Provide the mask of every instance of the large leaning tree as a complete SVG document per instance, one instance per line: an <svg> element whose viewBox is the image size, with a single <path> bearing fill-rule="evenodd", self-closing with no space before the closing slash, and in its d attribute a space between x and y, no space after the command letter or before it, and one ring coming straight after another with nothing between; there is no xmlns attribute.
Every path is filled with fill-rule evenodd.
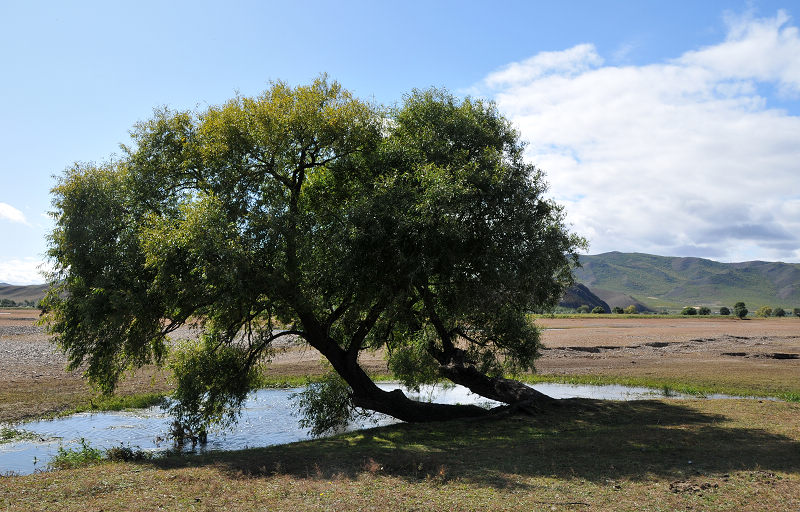
<svg viewBox="0 0 800 512"><path fill-rule="evenodd" d="M562 208L544 197L546 184L540 171L525 161L519 135L491 103L471 99L461 100L442 90L414 91L396 108L382 109L354 97L324 75L307 86L292 88L278 81L259 97L239 97L199 113L157 110L151 120L137 124L121 158L102 164L78 164L67 171L53 191L56 226L50 238L51 288L44 304L48 326L73 368L83 368L90 382L110 393L126 371L148 364L171 364L175 372L176 416L190 428L200 431L209 423L233 418L276 342L285 337L301 338L324 357L338 376L316 394L316 412L326 418L314 425L318 432L346 420L355 408L381 412L406 421L419 422L491 414L478 406L425 403L409 399L402 391L382 391L358 363L360 352L385 348L391 373L410 387L446 378L488 398L508 404L540 406L550 398L506 376L532 369L540 346L538 332L526 316L531 310L552 307L570 282L582 240L566 230ZM169 335L185 324L196 325L200 333L196 340L177 343Z"/></svg>

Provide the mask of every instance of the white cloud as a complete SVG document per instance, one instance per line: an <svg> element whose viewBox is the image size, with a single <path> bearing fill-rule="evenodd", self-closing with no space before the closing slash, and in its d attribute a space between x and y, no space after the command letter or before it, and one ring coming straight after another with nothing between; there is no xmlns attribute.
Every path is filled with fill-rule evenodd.
<svg viewBox="0 0 800 512"><path fill-rule="evenodd" d="M50 270L42 261L32 258L25 258L23 259L15 259L0 261L0 283L4 283L16 285L42 284L46 281L41 272Z"/></svg>
<svg viewBox="0 0 800 512"><path fill-rule="evenodd" d="M544 52L488 75L476 89L496 100L500 109L516 123L529 144L528 158L547 172L553 195L564 204L575 230L590 239L592 253L614 250L706 256L721 260L770 259L800 262L800 217L796 213L800 192L797 177L800 154L800 117L769 107L769 100L757 94L759 83L773 84L785 92L800 91L800 35L782 11L773 19L738 19L729 22L729 36L719 44L686 53L666 63L624 67L606 66L592 45L584 44L559 52Z"/></svg>
<svg viewBox="0 0 800 512"><path fill-rule="evenodd" d="M6 203L0 202L0 219L3 219L11 221L28 225L28 223L24 215L21 211L10 205Z"/></svg>

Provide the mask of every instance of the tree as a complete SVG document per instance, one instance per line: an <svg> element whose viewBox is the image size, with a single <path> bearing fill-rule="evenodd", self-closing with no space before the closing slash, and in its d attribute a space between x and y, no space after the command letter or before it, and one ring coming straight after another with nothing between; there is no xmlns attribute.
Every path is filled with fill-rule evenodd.
<svg viewBox="0 0 800 512"><path fill-rule="evenodd" d="M772 314L776 317L784 317L786 316L786 312L783 308L779 307L777 307L773 310Z"/></svg>
<svg viewBox="0 0 800 512"><path fill-rule="evenodd" d="M68 358L70 369L85 367L85 375L104 392L112 392L125 371L148 363L171 364L177 385L175 415L187 431L202 432L209 423L232 421L276 339L297 335L320 353L338 376L336 391L306 395L306 411L320 410L313 397L323 397L327 418L345 422L356 408L381 412L409 422L488 415L481 407L414 402L401 392L381 391L359 365L359 352L385 348L391 373L410 387L444 377L482 396L508 404L547 404L550 398L504 375L530 370L539 352L539 333L526 317L529 310L553 307L569 284L584 240L567 232L562 208L546 198L543 174L525 161L518 134L491 103L469 99L461 101L441 90L414 91L399 108L383 110L359 100L323 75L308 86L293 88L279 82L258 97L238 97L200 113L157 110L153 118L136 126L123 158L103 164L81 164L69 169L53 191L56 226L50 238L51 287L44 304L49 329ZM199 319L200 339L170 353L168 335L194 319Z"/></svg>
<svg viewBox="0 0 800 512"><path fill-rule="evenodd" d="M799 317L800 317L800 308L793 308L793 312L794 316Z"/></svg>
<svg viewBox="0 0 800 512"><path fill-rule="evenodd" d="M576 311L579 313L589 313L590 311L590 307L587 305L582 305L578 307Z"/></svg>
<svg viewBox="0 0 800 512"><path fill-rule="evenodd" d="M719 314L723 316L727 316L730 315L730 309L724 306L720 308L719 313Z"/></svg>
<svg viewBox="0 0 800 512"><path fill-rule="evenodd" d="M709 307L705 306L700 306L697 311L698 315L710 315L711 313L711 311Z"/></svg>
<svg viewBox="0 0 800 512"><path fill-rule="evenodd" d="M624 314L625 311L621 308L622 307L616 306L612 308L612 313L617 314Z"/></svg>
<svg viewBox="0 0 800 512"><path fill-rule="evenodd" d="M746 307L744 302L737 302L734 306L734 312L737 317L741 319L743 319L747 316L748 312L748 310Z"/></svg>
<svg viewBox="0 0 800 512"><path fill-rule="evenodd" d="M591 313L596 314L601 314L605 313L605 312L604 308L600 306L595 306L591 311Z"/></svg>
<svg viewBox="0 0 800 512"><path fill-rule="evenodd" d="M697 311L694 307L690 306L686 306L681 310L680 314L683 315L697 315Z"/></svg>
<svg viewBox="0 0 800 512"><path fill-rule="evenodd" d="M756 310L755 315L755 316L763 318L766 318L772 316L772 308L768 306L761 306Z"/></svg>
<svg viewBox="0 0 800 512"><path fill-rule="evenodd" d="M625 308L624 311L627 314L637 314L638 312L638 310L636 306L632 304Z"/></svg>

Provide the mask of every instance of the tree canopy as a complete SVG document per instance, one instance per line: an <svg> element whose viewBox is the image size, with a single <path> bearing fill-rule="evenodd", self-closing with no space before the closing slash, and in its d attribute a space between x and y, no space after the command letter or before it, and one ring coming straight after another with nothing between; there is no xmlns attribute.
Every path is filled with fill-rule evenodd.
<svg viewBox="0 0 800 512"><path fill-rule="evenodd" d="M193 429L234 417L275 341L288 336L299 337L325 357L339 377L342 392L325 395L343 422L354 407L383 412L409 422L487 414L479 407L420 403L377 387L359 365L358 356L364 350L386 349L390 371L410 386L445 378L506 404L547 400L544 396L504 375L531 370L539 349L539 333L527 318L528 311L554 306L569 283L583 241L565 228L563 209L547 198L543 173L524 160L520 136L491 103L469 98L461 100L442 90L413 91L395 108L382 108L356 98L324 75L309 85L293 88L279 81L258 97L238 97L198 113L158 109L150 120L137 124L121 158L101 164L78 164L67 170L53 191L56 226L50 238L51 290L43 303L49 328L74 369L84 365L87 378L102 390L110 393L126 370L148 364L171 364L176 376L177 418ZM198 325L200 340L175 343L169 335L186 323Z"/></svg>

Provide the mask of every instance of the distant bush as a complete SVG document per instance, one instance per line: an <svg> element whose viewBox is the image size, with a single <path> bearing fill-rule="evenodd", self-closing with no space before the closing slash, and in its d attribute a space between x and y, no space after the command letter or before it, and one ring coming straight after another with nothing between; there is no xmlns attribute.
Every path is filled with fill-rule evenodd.
<svg viewBox="0 0 800 512"><path fill-rule="evenodd" d="M766 318L772 316L772 308L768 306L762 306L756 310L755 315L755 316L763 318Z"/></svg>
<svg viewBox="0 0 800 512"><path fill-rule="evenodd" d="M748 310L743 302L737 302L734 306L734 311L735 315L741 319L742 319L746 317L748 313Z"/></svg>
<svg viewBox="0 0 800 512"><path fill-rule="evenodd" d="M711 313L710 307L702 306L700 308L699 306L698 313L700 315L710 315Z"/></svg>
<svg viewBox="0 0 800 512"><path fill-rule="evenodd" d="M697 315L697 311L694 307L688 306L682 309L680 313L682 315Z"/></svg>
<svg viewBox="0 0 800 512"><path fill-rule="evenodd" d="M793 310L793 314L797 317L800 317L800 308L794 308Z"/></svg>
<svg viewBox="0 0 800 512"><path fill-rule="evenodd" d="M786 313L784 309L780 307L778 307L773 310L772 314L776 317L785 317Z"/></svg>
<svg viewBox="0 0 800 512"><path fill-rule="evenodd" d="M590 309L588 305L582 305L577 308L577 312L580 313L589 313L590 311Z"/></svg>
<svg viewBox="0 0 800 512"><path fill-rule="evenodd" d="M600 314L605 313L605 312L604 308L597 306L591 310L591 313L596 314Z"/></svg>
<svg viewBox="0 0 800 512"><path fill-rule="evenodd" d="M637 314L638 312L638 310L636 306L634 305L630 305L624 309L624 312L627 314Z"/></svg>
<svg viewBox="0 0 800 512"><path fill-rule="evenodd" d="M719 313L719 314L723 316L727 316L731 314L730 309L724 306L720 308Z"/></svg>
<svg viewBox="0 0 800 512"><path fill-rule="evenodd" d="M619 307L620 306L616 306L612 308L612 313L617 314L623 314L624 312L623 308Z"/></svg>

